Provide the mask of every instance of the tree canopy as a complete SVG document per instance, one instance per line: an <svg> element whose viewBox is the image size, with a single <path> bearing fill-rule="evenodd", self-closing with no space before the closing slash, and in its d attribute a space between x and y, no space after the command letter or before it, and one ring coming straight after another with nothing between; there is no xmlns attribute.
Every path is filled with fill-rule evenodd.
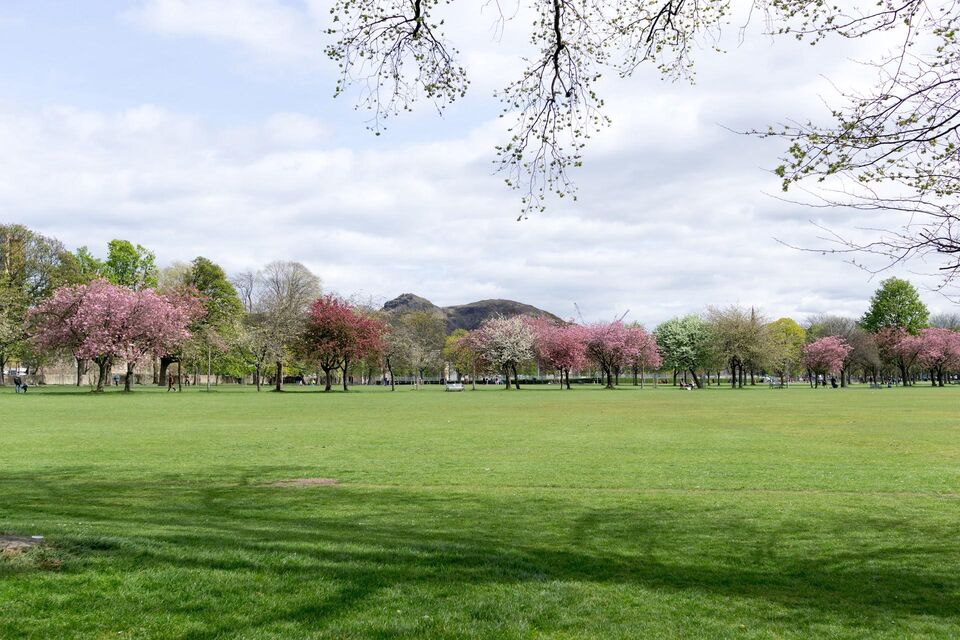
<svg viewBox="0 0 960 640"><path fill-rule="evenodd" d="M958 4L914 0L832 3L803 0L752 0L736 6L726 0L656 0L628 3L600 0L551 0L527 5L492 2L498 31L515 18L529 29L530 49L521 66L504 68L502 87L496 94L510 125L505 138L496 147L496 163L508 186L521 192L522 214L543 209L546 196L577 194L570 170L583 162L585 146L592 135L610 123L598 82L604 74L627 78L644 65L653 65L669 78L693 78L694 53L717 49L721 30L738 21L740 27L759 15L767 33L818 43L829 37L856 39L876 36L881 45L876 58L862 61L874 84L864 91L838 87L827 120L816 113L804 121L775 125L760 122L752 134L783 139L785 150L776 171L784 190L799 182L826 187L816 191L823 204L851 206L870 212L881 210L907 213L903 228L883 231L876 240L862 244L835 237L848 250L880 254L894 262L933 252L946 261L945 276L948 280L960 270L960 219L958 213L960 129L957 125L960 90L960 55L955 26L960 16ZM438 0L336 0L330 10L333 21L326 53L339 65L338 95L354 84L361 89L357 107L370 114L369 127L379 135L386 119L427 100L440 112L468 93L468 71L445 31L445 15L451 3Z"/></svg>
<svg viewBox="0 0 960 640"><path fill-rule="evenodd" d="M870 307L861 321L864 328L873 333L885 328L901 328L914 335L927 326L930 312L921 300L915 287L909 281L894 277L885 280L871 298Z"/></svg>

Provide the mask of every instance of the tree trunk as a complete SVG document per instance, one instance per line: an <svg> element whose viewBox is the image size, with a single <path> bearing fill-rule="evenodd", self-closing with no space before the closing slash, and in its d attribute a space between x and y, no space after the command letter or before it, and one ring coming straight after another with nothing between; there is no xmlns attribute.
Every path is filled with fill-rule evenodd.
<svg viewBox="0 0 960 640"><path fill-rule="evenodd" d="M641 368L640 375L640 385L641 389L644 388L644 384L645 372L644 368Z"/></svg>
<svg viewBox="0 0 960 640"><path fill-rule="evenodd" d="M7 358L5 354L0 353L0 385L5 385L5 373Z"/></svg>
<svg viewBox="0 0 960 640"><path fill-rule="evenodd" d="M752 368L749 373L750 379L750 384L751 386L755 386L756 382L755 381L755 372Z"/></svg>
<svg viewBox="0 0 960 640"><path fill-rule="evenodd" d="M80 358L76 358L77 368L76 386L78 387L82 386L82 377L85 372L85 361Z"/></svg>
<svg viewBox="0 0 960 640"><path fill-rule="evenodd" d="M677 386L678 370L674 369L673 372L673 386Z"/></svg>
<svg viewBox="0 0 960 640"><path fill-rule="evenodd" d="M847 388L847 374L846 367L841 367L840 374L840 379L841 385L840 383L841 388Z"/></svg>
<svg viewBox="0 0 960 640"><path fill-rule="evenodd" d="M512 366L513 373L514 379L514 384L516 389L519 390L520 388L519 376L517 371L516 366Z"/></svg>
<svg viewBox="0 0 960 640"><path fill-rule="evenodd" d="M331 374L332 368L324 367L323 369L325 380L324 392L328 392L332 390L332 378Z"/></svg>
<svg viewBox="0 0 960 640"><path fill-rule="evenodd" d="M127 362L127 368L124 385L124 392L128 392L132 391L132 383L134 375L134 369L135 363L131 362Z"/></svg>
<svg viewBox="0 0 960 640"><path fill-rule="evenodd" d="M96 390L98 392L103 392L106 379L109 374L109 370L111 362L109 358L97 358L98 370L98 376Z"/></svg>
<svg viewBox="0 0 960 640"><path fill-rule="evenodd" d="M257 392L261 391L262 370L262 366L259 362L255 368L254 376L255 378L255 383Z"/></svg>
<svg viewBox="0 0 960 640"><path fill-rule="evenodd" d="M508 367L504 368L505 381L506 385L504 389L509 390L511 389L510 376L510 371Z"/></svg>
<svg viewBox="0 0 960 640"><path fill-rule="evenodd" d="M390 381L391 391L395 391L395 384L394 377L392 369L392 365L390 363L389 358L386 362L387 370L390 377Z"/></svg>
<svg viewBox="0 0 960 640"><path fill-rule="evenodd" d="M731 388L735 390L737 383L737 365L735 361L731 360L730 364L731 378Z"/></svg>
<svg viewBox="0 0 960 640"><path fill-rule="evenodd" d="M279 360L276 363L276 375L275 386L274 391L278 392L282 391L283 377L283 362Z"/></svg>
<svg viewBox="0 0 960 640"><path fill-rule="evenodd" d="M693 379L695 385L698 389L702 389L703 385L702 381L698 376L695 370L691 368L690 373Z"/></svg>
<svg viewBox="0 0 960 640"><path fill-rule="evenodd" d="M349 365L349 359L345 357L342 367L343 377L342 381L343 391L347 391L348 389L347 373Z"/></svg>

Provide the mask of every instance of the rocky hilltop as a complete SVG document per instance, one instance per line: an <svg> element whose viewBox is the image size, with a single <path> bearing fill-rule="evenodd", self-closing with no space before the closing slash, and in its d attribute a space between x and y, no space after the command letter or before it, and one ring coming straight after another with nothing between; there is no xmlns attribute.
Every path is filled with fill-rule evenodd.
<svg viewBox="0 0 960 640"><path fill-rule="evenodd" d="M561 320L556 316L534 306L510 300L500 299L483 300L455 306L440 307L426 299L411 293L405 293L385 303L382 310L391 312L433 311L445 316L448 333L457 329L474 330L485 320L498 315L509 316L516 315L545 316L554 320Z"/></svg>

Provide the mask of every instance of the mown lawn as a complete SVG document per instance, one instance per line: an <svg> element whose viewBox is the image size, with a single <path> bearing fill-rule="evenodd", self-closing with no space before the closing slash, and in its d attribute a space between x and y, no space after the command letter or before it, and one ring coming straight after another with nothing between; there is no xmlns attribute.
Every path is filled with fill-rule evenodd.
<svg viewBox="0 0 960 640"><path fill-rule="evenodd" d="M452 393L378 389L328 394L299 390L281 394L222 388L209 395L193 388L180 395L153 390L96 395L62 388L32 389L26 398L0 388L0 533L45 536L50 547L0 560L0 638L847 638L960 637L960 389L732 390L538 389ZM269 486L295 478L335 478L335 486Z"/></svg>

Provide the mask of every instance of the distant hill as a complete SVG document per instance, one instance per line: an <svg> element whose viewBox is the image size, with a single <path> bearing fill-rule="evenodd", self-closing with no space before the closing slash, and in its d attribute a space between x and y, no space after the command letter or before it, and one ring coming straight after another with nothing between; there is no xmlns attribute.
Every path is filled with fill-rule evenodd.
<svg viewBox="0 0 960 640"><path fill-rule="evenodd" d="M411 293L405 293L384 304L383 310L389 312L434 311L446 317L447 331L451 332L457 329L474 330L485 320L498 315L509 316L517 315L544 316L557 321L561 320L556 315L530 305L510 300L498 299L483 300L466 304L446 307L439 307L426 299Z"/></svg>

